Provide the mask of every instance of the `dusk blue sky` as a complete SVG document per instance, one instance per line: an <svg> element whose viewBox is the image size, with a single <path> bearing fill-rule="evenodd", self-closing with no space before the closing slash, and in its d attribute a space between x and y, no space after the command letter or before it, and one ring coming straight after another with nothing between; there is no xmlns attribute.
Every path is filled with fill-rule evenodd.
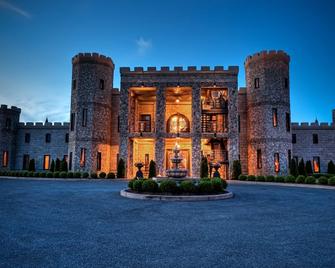
<svg viewBox="0 0 335 268"><path fill-rule="evenodd" d="M71 57L79 52L97 52L111 57L115 64L114 87L119 87L120 80L119 73L119 66L167 66L236 65L240 66L239 87L245 86L245 79L243 62L247 56L261 50L278 49L285 50L291 57L290 73L292 121L314 121L316 117L321 121L331 121L331 110L335 108L334 80L335 74L335 1L214 1L209 0L203 1L139 1L36 1L0 0L0 102L22 108L21 121L44 121L47 116L50 121L69 121L71 73Z"/></svg>

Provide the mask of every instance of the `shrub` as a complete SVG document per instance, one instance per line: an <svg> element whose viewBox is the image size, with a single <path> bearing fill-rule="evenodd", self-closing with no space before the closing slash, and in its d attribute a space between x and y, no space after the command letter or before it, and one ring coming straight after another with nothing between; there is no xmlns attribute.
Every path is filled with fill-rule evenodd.
<svg viewBox="0 0 335 268"><path fill-rule="evenodd" d="M129 181L128 184L128 188L133 190L133 184L136 179L133 179Z"/></svg>
<svg viewBox="0 0 335 268"><path fill-rule="evenodd" d="M68 166L67 162L65 158L64 157L60 164L60 171L62 171L67 172L68 170Z"/></svg>
<svg viewBox="0 0 335 268"><path fill-rule="evenodd" d="M305 177L306 176L300 175L296 178L295 182L297 183L301 183L300 184L305 182Z"/></svg>
<svg viewBox="0 0 335 268"><path fill-rule="evenodd" d="M301 175L306 176L307 174L306 175L306 170L305 166L304 159L302 158L299 163L298 166L298 171L299 175Z"/></svg>
<svg viewBox="0 0 335 268"><path fill-rule="evenodd" d="M292 175L288 175L290 176L286 176L285 179L285 183L295 183L295 179L296 180L294 176Z"/></svg>
<svg viewBox="0 0 335 268"><path fill-rule="evenodd" d="M57 171L53 173L54 177L55 178L59 178L60 176L60 172Z"/></svg>
<svg viewBox="0 0 335 268"><path fill-rule="evenodd" d="M335 176L330 178L328 180L328 185L335 186Z"/></svg>
<svg viewBox="0 0 335 268"><path fill-rule="evenodd" d="M156 164L154 160L151 160L149 164L149 173L148 178L151 178L156 177Z"/></svg>
<svg viewBox="0 0 335 268"><path fill-rule="evenodd" d="M53 172L55 172L55 161L53 160L52 159L51 164L50 171Z"/></svg>
<svg viewBox="0 0 335 268"><path fill-rule="evenodd" d="M90 176L92 179L96 179L97 177L97 173L93 172L91 172Z"/></svg>
<svg viewBox="0 0 335 268"><path fill-rule="evenodd" d="M271 175L267 176L265 178L266 183L267 182L274 182L275 181L275 177Z"/></svg>
<svg viewBox="0 0 335 268"><path fill-rule="evenodd" d="M228 185L227 181L225 179L221 179L222 183L223 190L224 189L226 189Z"/></svg>
<svg viewBox="0 0 335 268"><path fill-rule="evenodd" d="M46 177L49 178L53 178L53 173L51 172L47 172Z"/></svg>
<svg viewBox="0 0 335 268"><path fill-rule="evenodd" d="M200 193L204 194L208 194L213 192L213 186L211 182L212 181L200 181L198 186L199 190Z"/></svg>
<svg viewBox="0 0 335 268"><path fill-rule="evenodd" d="M81 174L82 176L81 172L74 172L73 175L74 178L81 178Z"/></svg>
<svg viewBox="0 0 335 268"><path fill-rule="evenodd" d="M265 181L265 177L263 176L257 176L256 179L256 181L263 182Z"/></svg>
<svg viewBox="0 0 335 268"><path fill-rule="evenodd" d="M239 175L238 180L244 181L247 180L247 176L245 175Z"/></svg>
<svg viewBox="0 0 335 268"><path fill-rule="evenodd" d="M305 178L305 183L308 184L315 184L316 183L316 179L312 176L309 176Z"/></svg>
<svg viewBox="0 0 335 268"><path fill-rule="evenodd" d="M233 164L232 178L233 180L236 179L234 180L238 179L242 172L241 168L241 164L239 160L235 160L234 159Z"/></svg>
<svg viewBox="0 0 335 268"><path fill-rule="evenodd" d="M311 175L313 172L312 164L310 160L306 161L306 173L309 175Z"/></svg>
<svg viewBox="0 0 335 268"><path fill-rule="evenodd" d="M31 171L35 172L36 171L35 166L35 161L36 160L32 159L29 161L29 165L28 170Z"/></svg>
<svg viewBox="0 0 335 268"><path fill-rule="evenodd" d="M203 156L201 160L200 169L200 178L208 177L208 162L207 157L205 157Z"/></svg>
<svg viewBox="0 0 335 268"><path fill-rule="evenodd" d="M247 181L255 181L256 179L257 178L253 175L249 175L247 178Z"/></svg>
<svg viewBox="0 0 335 268"><path fill-rule="evenodd" d="M99 177L100 178L104 179L106 177L106 173L104 172L100 172Z"/></svg>
<svg viewBox="0 0 335 268"><path fill-rule="evenodd" d="M290 174L295 177L299 176L298 175L297 163L295 159L291 159L290 164Z"/></svg>
<svg viewBox="0 0 335 268"><path fill-rule="evenodd" d="M275 182L276 182L280 183L285 182L285 178L282 176L279 176L275 177Z"/></svg>
<svg viewBox="0 0 335 268"><path fill-rule="evenodd" d="M327 171L328 174L335 174L335 165L332 160L330 162L329 160Z"/></svg>
<svg viewBox="0 0 335 268"><path fill-rule="evenodd" d="M118 162L117 169L117 177L120 178L124 178L125 176L125 162L121 157Z"/></svg>
<svg viewBox="0 0 335 268"><path fill-rule="evenodd" d="M67 174L68 176L67 172L63 171L59 173L59 177L62 178L67 178Z"/></svg>
<svg viewBox="0 0 335 268"><path fill-rule="evenodd" d="M88 172L84 172L82 175L82 178L88 178L89 177L89 173Z"/></svg>
<svg viewBox="0 0 335 268"><path fill-rule="evenodd" d="M116 175L115 177L115 173L111 172L110 171L107 175L107 178L111 179L115 179Z"/></svg>
<svg viewBox="0 0 335 268"><path fill-rule="evenodd" d="M328 178L324 176L320 176L322 177L318 178L318 182L317 180L318 184L323 185L327 185L328 183Z"/></svg>
<svg viewBox="0 0 335 268"><path fill-rule="evenodd" d="M137 180L134 180L133 185L133 190L137 192L141 192L142 190L142 185L144 180L140 179L140 180L135 179Z"/></svg>
<svg viewBox="0 0 335 268"><path fill-rule="evenodd" d="M177 193L178 189L176 182L173 180L165 180L161 182L159 186L160 191L164 193Z"/></svg>
<svg viewBox="0 0 335 268"><path fill-rule="evenodd" d="M182 193L195 193L197 190L196 185L191 181L182 181L180 184L180 189Z"/></svg>
<svg viewBox="0 0 335 268"><path fill-rule="evenodd" d="M26 170L23 174L24 177L28 177L29 176L29 172L27 171Z"/></svg>
<svg viewBox="0 0 335 268"><path fill-rule="evenodd" d="M203 178L201 178L200 181L211 181L211 179L207 177Z"/></svg>
<svg viewBox="0 0 335 268"><path fill-rule="evenodd" d="M40 172L38 176L42 178L45 177L46 177L46 173L44 172Z"/></svg>
<svg viewBox="0 0 335 268"><path fill-rule="evenodd" d="M55 171L61 171L61 162L59 158L56 158L55 165Z"/></svg>
<svg viewBox="0 0 335 268"><path fill-rule="evenodd" d="M67 175L68 178L73 178L74 177L74 173L72 172L68 172Z"/></svg>
<svg viewBox="0 0 335 268"><path fill-rule="evenodd" d="M222 192L224 190L223 186L223 182L221 181L224 181L220 178L215 178L211 180L212 184L212 187L214 192Z"/></svg>
<svg viewBox="0 0 335 268"><path fill-rule="evenodd" d="M152 193L157 192L158 188L158 186L157 182L152 180L153 179L147 179L143 181L142 186L142 191L146 192L150 192Z"/></svg>
<svg viewBox="0 0 335 268"><path fill-rule="evenodd" d="M321 173L314 173L313 176L314 177L317 179L321 177L324 177L329 178L329 174Z"/></svg>
<svg viewBox="0 0 335 268"><path fill-rule="evenodd" d="M28 173L29 178L30 177L34 177L34 173L35 172L31 171L29 172Z"/></svg>

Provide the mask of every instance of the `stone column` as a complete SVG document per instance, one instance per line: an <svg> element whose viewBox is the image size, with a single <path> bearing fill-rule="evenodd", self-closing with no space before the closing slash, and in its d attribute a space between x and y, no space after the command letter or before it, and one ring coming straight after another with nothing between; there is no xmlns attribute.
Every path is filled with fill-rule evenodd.
<svg viewBox="0 0 335 268"><path fill-rule="evenodd" d="M120 135L119 154L119 158L124 160L126 164L126 176L128 176L128 128L129 130L128 123L128 110L129 94L128 85L123 83L122 85L121 83L120 98L120 106L119 121Z"/></svg>
<svg viewBox="0 0 335 268"><path fill-rule="evenodd" d="M160 175L164 175L164 171L165 141L164 135L165 131L165 119L166 103L165 84L158 84L156 87L156 104L155 127L156 133L155 154L155 158L157 169L157 173Z"/></svg>
<svg viewBox="0 0 335 268"><path fill-rule="evenodd" d="M194 84L192 87L192 177L199 177L200 175L201 150L201 88L200 84Z"/></svg>

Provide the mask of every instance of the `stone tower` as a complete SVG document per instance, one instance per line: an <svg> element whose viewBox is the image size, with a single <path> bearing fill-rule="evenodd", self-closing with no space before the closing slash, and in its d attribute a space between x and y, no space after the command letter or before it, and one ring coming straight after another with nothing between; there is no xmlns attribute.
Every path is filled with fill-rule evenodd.
<svg viewBox="0 0 335 268"><path fill-rule="evenodd" d="M21 111L22 110L14 106L8 109L7 105L1 105L0 112L0 129L1 133L0 140L0 169L11 170L15 169L16 145L19 121Z"/></svg>
<svg viewBox="0 0 335 268"><path fill-rule="evenodd" d="M69 168L73 171L100 171L109 172L111 168L111 135L112 103L113 81L114 65L112 59L96 53L80 53L72 58L72 80L71 103L69 147Z"/></svg>
<svg viewBox="0 0 335 268"><path fill-rule="evenodd" d="M289 66L290 58L284 51L262 51L246 58L245 64L247 93L247 132L248 154L248 173L255 175L286 175L289 171L289 160L292 150L290 116L290 109Z"/></svg>

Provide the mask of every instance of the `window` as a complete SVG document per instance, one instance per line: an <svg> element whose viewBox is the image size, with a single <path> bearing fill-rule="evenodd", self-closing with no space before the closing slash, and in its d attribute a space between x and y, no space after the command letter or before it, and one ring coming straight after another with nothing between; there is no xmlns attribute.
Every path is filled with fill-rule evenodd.
<svg viewBox="0 0 335 268"><path fill-rule="evenodd" d="M291 164L291 150L288 150L288 160L289 166L288 164L289 168Z"/></svg>
<svg viewBox="0 0 335 268"><path fill-rule="evenodd" d="M238 115L238 132L239 134L241 129L240 128L240 115Z"/></svg>
<svg viewBox="0 0 335 268"><path fill-rule="evenodd" d="M50 143L51 141L51 134L49 133L47 133L45 137L45 141L46 143Z"/></svg>
<svg viewBox="0 0 335 268"><path fill-rule="evenodd" d="M104 80L102 79L100 79L99 87L102 91L104 89L105 85L104 84Z"/></svg>
<svg viewBox="0 0 335 268"><path fill-rule="evenodd" d="M120 118L118 115L117 120L117 131L120 132Z"/></svg>
<svg viewBox="0 0 335 268"><path fill-rule="evenodd" d="M320 173L320 157L316 156L314 157L313 158L313 167L314 173Z"/></svg>
<svg viewBox="0 0 335 268"><path fill-rule="evenodd" d="M277 127L278 123L277 110L277 108L273 108L272 111L272 117L273 127Z"/></svg>
<svg viewBox="0 0 335 268"><path fill-rule="evenodd" d="M297 139L296 134L292 134L292 142L294 145L297 141Z"/></svg>
<svg viewBox="0 0 335 268"><path fill-rule="evenodd" d="M50 166L50 155L44 155L43 168L45 170L49 170Z"/></svg>
<svg viewBox="0 0 335 268"><path fill-rule="evenodd" d="M76 86L76 80L73 80L72 83L72 89L76 89L77 84Z"/></svg>
<svg viewBox="0 0 335 268"><path fill-rule="evenodd" d="M80 167L85 167L86 157L86 150L85 148L81 148L80 155Z"/></svg>
<svg viewBox="0 0 335 268"><path fill-rule="evenodd" d="M279 157L279 153L275 153L274 156L274 169L277 174L280 170L280 164Z"/></svg>
<svg viewBox="0 0 335 268"><path fill-rule="evenodd" d="M289 82L288 78L285 78L284 81L284 85L286 89L289 87Z"/></svg>
<svg viewBox="0 0 335 268"><path fill-rule="evenodd" d="M2 160L2 166L4 167L8 167L9 158L8 151L3 151Z"/></svg>
<svg viewBox="0 0 335 268"><path fill-rule="evenodd" d="M72 152L70 152L69 165L69 170L72 170Z"/></svg>
<svg viewBox="0 0 335 268"><path fill-rule="evenodd" d="M151 115L149 114L144 114L140 115L140 117L139 128L140 132L151 132Z"/></svg>
<svg viewBox="0 0 335 268"><path fill-rule="evenodd" d="M21 169L26 170L30 169L29 168L29 164L30 158L29 154L24 154L23 157L23 168Z"/></svg>
<svg viewBox="0 0 335 268"><path fill-rule="evenodd" d="M189 132L190 130L189 126L189 122L187 118L183 115L179 114L174 114L176 115L172 115L168 120L167 127L168 132L170 133Z"/></svg>
<svg viewBox="0 0 335 268"><path fill-rule="evenodd" d="M25 143L30 143L30 133L25 133Z"/></svg>
<svg viewBox="0 0 335 268"><path fill-rule="evenodd" d="M262 156L261 151L259 148L257 151L257 168L260 169L262 168Z"/></svg>
<svg viewBox="0 0 335 268"><path fill-rule="evenodd" d="M318 144L318 134L313 134L313 144Z"/></svg>
<svg viewBox="0 0 335 268"><path fill-rule="evenodd" d="M71 113L70 124L70 130L73 131L74 131L75 123L75 113Z"/></svg>
<svg viewBox="0 0 335 268"><path fill-rule="evenodd" d="M87 110L85 107L82 111L82 126L85 127L87 126Z"/></svg>
<svg viewBox="0 0 335 268"><path fill-rule="evenodd" d="M290 117L290 113L286 113L286 128L287 132L290 132L290 124L291 126Z"/></svg>
<svg viewBox="0 0 335 268"><path fill-rule="evenodd" d="M5 127L8 131L11 127L11 119L9 118L6 119Z"/></svg>
<svg viewBox="0 0 335 268"><path fill-rule="evenodd" d="M65 143L68 143L69 141L69 133L66 133L65 136Z"/></svg>
<svg viewBox="0 0 335 268"><path fill-rule="evenodd" d="M255 78L254 81L254 87L255 89L259 88L259 78Z"/></svg>
<svg viewBox="0 0 335 268"><path fill-rule="evenodd" d="M100 171L101 169L101 161L102 157L101 152L97 152L97 171Z"/></svg>

